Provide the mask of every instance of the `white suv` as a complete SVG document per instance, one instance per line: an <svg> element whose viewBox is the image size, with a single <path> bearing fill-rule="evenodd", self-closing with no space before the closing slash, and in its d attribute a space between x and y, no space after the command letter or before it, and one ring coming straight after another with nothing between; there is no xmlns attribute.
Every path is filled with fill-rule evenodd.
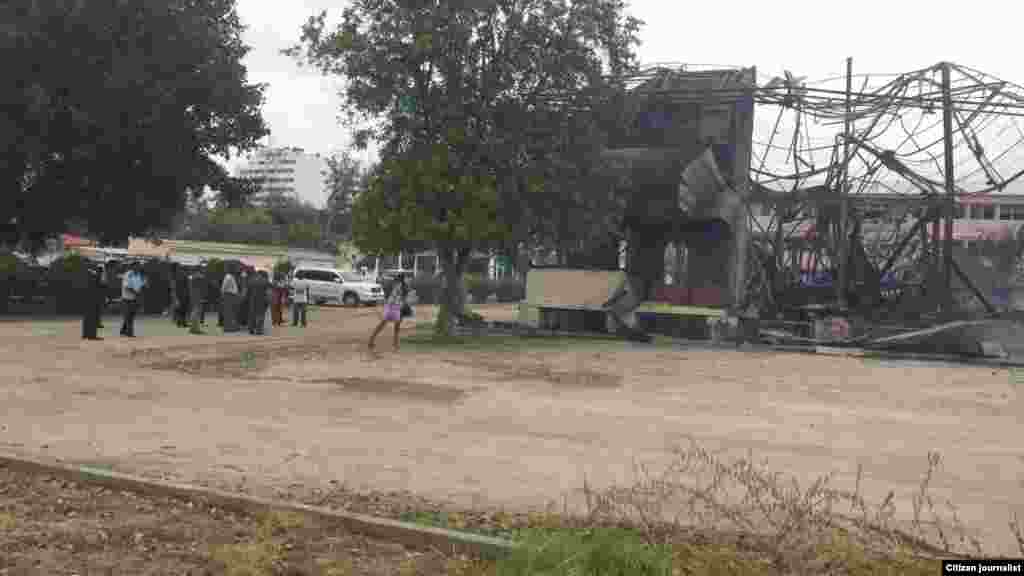
<svg viewBox="0 0 1024 576"><path fill-rule="evenodd" d="M356 273L329 268L300 267L294 270L290 284L293 290L301 290L308 285L312 302L318 304L329 302L335 302L349 306L356 306L362 303L372 305L382 302L385 298L383 289L380 284L365 279Z"/></svg>

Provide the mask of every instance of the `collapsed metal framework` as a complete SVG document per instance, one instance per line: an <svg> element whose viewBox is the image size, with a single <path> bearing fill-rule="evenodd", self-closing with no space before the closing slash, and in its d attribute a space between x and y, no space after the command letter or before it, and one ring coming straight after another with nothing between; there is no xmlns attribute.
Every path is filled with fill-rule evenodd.
<svg viewBox="0 0 1024 576"><path fill-rule="evenodd" d="M793 275L781 271L809 272L821 267L831 272L830 284L839 307L858 306L867 312L880 306L885 283L899 265L919 276L921 287L918 312L954 312L953 283L956 278L993 313L995 309L954 259L953 226L957 203L1001 191L1024 175L1024 161L1016 154L1024 140L1019 118L1024 117L1024 88L966 67L944 62L928 68L896 76L877 85L877 76L859 76L861 87L854 91L851 61L846 76L811 84L791 76L775 78L758 88L758 102L778 109L768 140L753 143L760 151L750 170L754 197L773 205L771 221L759 236L760 282L771 284L768 293L778 296L794 284ZM832 129L826 140L812 140L810 124ZM845 79L845 91L822 86ZM780 135L788 132L788 142L777 144ZM890 196L883 202L876 201L881 193Z"/></svg>
<svg viewBox="0 0 1024 576"><path fill-rule="evenodd" d="M957 202L1001 192L1024 176L1024 159L1017 152L1024 141L1024 88L968 67L945 62L919 70L896 75L854 74L849 59L846 74L812 83L788 73L759 83L752 96L758 108L749 176L748 207L768 205L771 219L762 227L751 210L751 269L746 290L749 298L778 307L801 285L801 276L825 270L832 302L839 309L877 310L887 281L899 270L920 278L922 313L954 310L953 289L955 277L993 312L993 307L953 257L953 222ZM656 93L662 101L709 106L735 104L752 97L748 88L684 89L670 87ZM702 74L701 67L689 65L658 65L612 80L627 92L667 73ZM568 95L547 95L571 106ZM707 72L721 71L723 67L703 67Z"/></svg>

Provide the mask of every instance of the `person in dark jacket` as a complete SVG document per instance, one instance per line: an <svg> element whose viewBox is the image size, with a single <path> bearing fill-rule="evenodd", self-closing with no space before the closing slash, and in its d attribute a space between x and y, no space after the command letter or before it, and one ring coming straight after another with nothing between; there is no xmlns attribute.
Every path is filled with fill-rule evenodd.
<svg viewBox="0 0 1024 576"><path fill-rule="evenodd" d="M202 311L204 304L204 293L206 285L206 281L201 268L194 271L189 278L189 301L192 305L190 317L190 333L195 334L203 334L200 327L202 318Z"/></svg>
<svg viewBox="0 0 1024 576"><path fill-rule="evenodd" d="M99 322L99 312L100 308L98 304L99 300L104 294L99 271L94 268L90 268L87 273L88 276L86 290L83 300L82 338L88 340L101 340L97 333Z"/></svg>
<svg viewBox="0 0 1024 576"><path fill-rule="evenodd" d="M269 302L268 293L270 287L267 279L267 275L263 272L252 274L248 289L250 306L249 307L248 325L250 334L258 335L264 333L264 319Z"/></svg>
<svg viewBox="0 0 1024 576"><path fill-rule="evenodd" d="M97 285L96 304L97 310L96 314L97 320L97 328L100 329L104 328L103 319L103 314L106 308L108 287L107 284L107 279L106 266L96 268L97 280Z"/></svg>
<svg viewBox="0 0 1024 576"><path fill-rule="evenodd" d="M249 289L249 285L252 275L247 268L243 268L238 278L239 290L239 304L237 316L237 321L240 327L248 327L249 311L251 303Z"/></svg>
<svg viewBox="0 0 1024 576"><path fill-rule="evenodd" d="M188 327L189 312L191 308L190 292L189 288L188 273L184 268L179 268L176 274L175 283L175 287L178 303L175 313L176 324L180 327Z"/></svg>

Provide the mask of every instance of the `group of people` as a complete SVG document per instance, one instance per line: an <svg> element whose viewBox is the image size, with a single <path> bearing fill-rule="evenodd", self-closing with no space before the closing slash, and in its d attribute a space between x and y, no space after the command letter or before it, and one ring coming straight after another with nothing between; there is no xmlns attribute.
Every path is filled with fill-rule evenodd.
<svg viewBox="0 0 1024 576"><path fill-rule="evenodd" d="M307 326L307 308L312 298L308 285L290 291L283 277L271 282L267 272L241 268L237 277L232 270L227 270L219 287L220 296L218 322L225 333L239 332L244 325L252 335L262 335L268 333L268 326L281 326L285 323L284 311L291 299L291 326ZM189 328L191 333L201 334L204 321L208 281L200 268L189 273L175 266L171 291L171 311L174 322L179 326ZM368 347L371 352L375 349L375 340L389 322L394 325L393 347L397 350L399 345L399 334L402 320L414 314L408 300L410 292L404 276L399 276L386 297L382 317L369 339ZM105 306L107 285L114 279L99 267L88 270L89 286L84 306L83 325L83 339L100 340L97 329L102 327L102 312ZM135 337L134 323L140 297L147 283L139 263L133 263L121 279L121 306L123 318L120 334L126 337Z"/></svg>
<svg viewBox="0 0 1024 576"><path fill-rule="evenodd" d="M251 335L264 335L270 333L271 327L284 325L284 311L289 299L288 287L284 278L278 278L271 282L268 272L242 267L237 274L231 270L226 271L219 287L218 325L223 327L225 333L240 332L244 327ZM309 298L308 289L293 296L292 324L306 326L306 308ZM192 302L200 301L204 296L197 291L206 284L201 272L197 271L190 278L189 289L186 293ZM192 333L201 333L203 311L201 305L195 305L193 309L191 328ZM176 317L179 324L184 316L184 312L179 312Z"/></svg>
<svg viewBox="0 0 1024 576"><path fill-rule="evenodd" d="M308 286L289 295L289 286L283 277L271 282L266 272L248 268L227 271L219 286L212 284L203 268L189 270L173 264L171 271L169 315L175 324L195 334L202 334L208 303L217 304L218 326L222 326L225 333L239 332L244 327L251 335L267 335L271 326L282 326L285 322L285 310L291 301L292 326L307 326L307 306L311 299ZM94 266L87 270L88 285L83 303L82 338L88 340L101 340L97 331L103 327L102 317L106 304L108 287L117 281L110 267ZM120 306L123 318L120 334L126 337L135 337L135 319L142 292L147 283L140 264L132 263L120 280Z"/></svg>

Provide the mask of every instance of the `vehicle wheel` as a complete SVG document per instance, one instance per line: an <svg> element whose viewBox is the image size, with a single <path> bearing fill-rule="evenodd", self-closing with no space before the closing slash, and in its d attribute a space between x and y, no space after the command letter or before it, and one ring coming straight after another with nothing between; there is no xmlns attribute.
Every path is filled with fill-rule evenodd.
<svg viewBox="0 0 1024 576"><path fill-rule="evenodd" d="M359 299L357 295L352 293L348 293L344 295L342 303L346 306L353 307L358 306L359 302Z"/></svg>
<svg viewBox="0 0 1024 576"><path fill-rule="evenodd" d="M323 305L327 302L326 299L322 298L315 298L314 300L314 304L319 306Z"/></svg>

